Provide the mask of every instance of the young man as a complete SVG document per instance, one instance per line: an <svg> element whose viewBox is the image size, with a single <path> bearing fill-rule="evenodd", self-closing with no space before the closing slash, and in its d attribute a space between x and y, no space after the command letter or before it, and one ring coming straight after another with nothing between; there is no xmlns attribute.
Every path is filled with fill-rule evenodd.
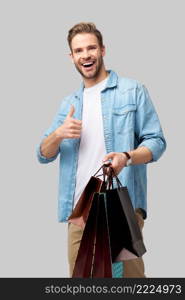
<svg viewBox="0 0 185 300"><path fill-rule="evenodd" d="M105 55L105 48L103 44L102 36L93 23L79 23L69 30L68 39L71 60L82 77L83 82L79 90L63 100L60 109L51 126L45 133L41 142L38 147L38 158L41 163L53 162L60 153L59 203L58 210L58 218L60 222L67 222L89 179L100 167L105 161L110 160L114 171L118 174L123 186L127 186L140 228L142 229L147 213L146 187L147 183L146 172L147 163L157 161L165 150L166 144L158 117L146 88L136 80L118 77L115 72L106 70L103 59ZM73 270L82 235L83 229L75 224L69 223L68 230L68 248L70 271L71 277ZM136 257L127 251L125 258L120 262L123 266L123 277L145 277L143 259Z"/></svg>

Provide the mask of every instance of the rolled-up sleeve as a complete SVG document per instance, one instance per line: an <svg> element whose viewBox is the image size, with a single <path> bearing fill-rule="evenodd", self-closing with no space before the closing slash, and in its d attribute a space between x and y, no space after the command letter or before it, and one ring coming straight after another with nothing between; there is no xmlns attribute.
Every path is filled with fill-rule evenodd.
<svg viewBox="0 0 185 300"><path fill-rule="evenodd" d="M54 156L50 158L46 158L46 157L42 155L41 150L41 145L42 141L39 145L37 145L36 149L37 157L39 162L45 164L43 163L48 163L54 161L57 157L60 151L58 149L58 151L55 156Z"/></svg>
<svg viewBox="0 0 185 300"><path fill-rule="evenodd" d="M157 161L161 156L166 149L166 141L164 137L163 131L156 111L149 95L148 91L144 85L138 86L137 100L136 123L136 133L139 143L138 147L146 146L151 152L152 154L152 160L149 162Z"/></svg>

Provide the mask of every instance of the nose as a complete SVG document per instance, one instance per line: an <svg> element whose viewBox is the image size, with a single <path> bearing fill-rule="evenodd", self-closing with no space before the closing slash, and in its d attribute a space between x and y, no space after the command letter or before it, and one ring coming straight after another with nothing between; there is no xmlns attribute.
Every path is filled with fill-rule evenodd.
<svg viewBox="0 0 185 300"><path fill-rule="evenodd" d="M86 60L90 58L90 54L88 50L84 50L82 54L82 58Z"/></svg>

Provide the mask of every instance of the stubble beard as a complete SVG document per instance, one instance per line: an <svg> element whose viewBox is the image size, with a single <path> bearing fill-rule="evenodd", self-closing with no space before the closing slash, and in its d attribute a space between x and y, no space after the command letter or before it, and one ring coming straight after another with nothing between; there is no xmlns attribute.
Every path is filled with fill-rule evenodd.
<svg viewBox="0 0 185 300"><path fill-rule="evenodd" d="M103 58L101 55L100 57L96 59L96 64L95 68L96 67L93 73L89 74L89 75L83 72L81 68L82 67L79 67L78 63L75 63L75 66L77 70L81 75L84 79L96 79L100 73L101 70L103 65Z"/></svg>

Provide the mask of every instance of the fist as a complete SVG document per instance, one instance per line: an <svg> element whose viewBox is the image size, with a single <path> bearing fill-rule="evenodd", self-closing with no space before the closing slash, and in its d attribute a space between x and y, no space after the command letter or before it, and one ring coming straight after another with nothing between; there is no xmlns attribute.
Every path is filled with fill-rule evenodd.
<svg viewBox="0 0 185 300"><path fill-rule="evenodd" d="M103 162L105 164L110 163L110 159L111 160L111 164L110 167L112 167L113 168L116 175L118 175L120 172L126 165L127 160L128 160L125 154L124 153L116 152L112 152L110 153L109 153L104 157ZM106 169L106 174L109 174L109 166Z"/></svg>
<svg viewBox="0 0 185 300"><path fill-rule="evenodd" d="M75 110L74 106L72 105L71 104L70 110L64 122L61 126L56 129L56 134L62 139L71 139L80 138L81 134L82 126L82 122L81 120L77 120L73 118L73 117Z"/></svg>

